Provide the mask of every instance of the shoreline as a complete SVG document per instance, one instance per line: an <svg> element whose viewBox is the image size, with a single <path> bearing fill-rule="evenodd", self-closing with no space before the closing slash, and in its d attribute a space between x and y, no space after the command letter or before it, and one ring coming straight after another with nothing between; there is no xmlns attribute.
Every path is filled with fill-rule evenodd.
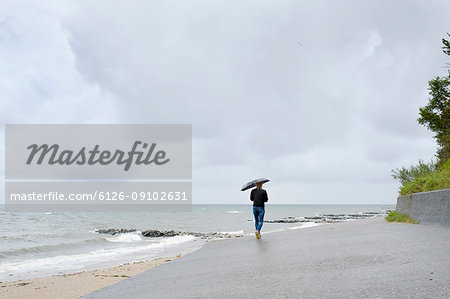
<svg viewBox="0 0 450 299"><path fill-rule="evenodd" d="M165 258L160 258L152 260L128 263L118 266L87 271L36 278L9 282L0 282L0 298L43 298L54 298L67 299L76 298L88 294L126 279L154 268L160 265L175 260L183 255L180 254L176 256Z"/></svg>
<svg viewBox="0 0 450 299"><path fill-rule="evenodd" d="M155 230L147 232L158 234L165 237L192 235L196 238L192 242L200 242L203 244L192 250L183 250L172 248L165 254L151 257L151 261L148 258L131 260L107 264L85 267L85 269L76 269L64 271L53 271L53 273L30 274L18 275L18 277L7 277L0 278L0 289L6 284L23 282L52 277L56 277L84 273L106 269L112 269L127 265L146 262L163 259L169 257L184 255L198 250L205 245L208 241L233 239L254 236L253 232L248 233L243 233L243 231L214 233L200 233L169 231L162 231ZM368 218L349 217L351 214L341 215L333 215L325 215L310 217L287 217L265 221L271 224L289 224L295 226L288 226L280 228L273 227L272 229L264 232L266 234L278 233L291 230L305 229L329 223L333 223L355 221ZM372 218L382 216L382 213L360 213L360 216ZM105 230L105 235L115 236L118 229ZM328 219L329 216L335 216L331 219ZM124 230L124 235L129 232ZM310 218L307 220L304 218Z"/></svg>
<svg viewBox="0 0 450 299"><path fill-rule="evenodd" d="M419 298L447 298L450 294L449 284L450 270L450 228L437 225L420 225L400 223L388 223L381 217L368 219L320 225L308 229L290 230L273 234L262 234L262 239L257 240L253 237L247 237L221 242L209 242L200 249L166 265L137 275L84 296L81 298L148 298L148 291L142 285L153 285L158 287L152 289L152 296L156 298L194 298L247 297L340 298L348 297L369 298L373 297L388 298L398 297Z"/></svg>
<svg viewBox="0 0 450 299"><path fill-rule="evenodd" d="M109 266L105 265L104 267L76 272L70 272L62 274L49 275L31 278L25 278L12 281L4 280L0 284L0 297L11 298L46 298L50 297L67 298L77 298L94 292L117 283L128 278L132 278L137 275L173 260L188 253L194 253L202 249L202 247L211 241L216 241L228 239L229 238L214 239L209 239L198 248L191 252L178 252L174 250L166 255L170 257L163 256L155 259L125 263L119 265ZM349 214L343 215L334 215L331 214L312 217L307 221L302 217L295 217L275 218L271 223L289 223L297 226L285 227L271 231L263 232L263 236L276 235L279 233L283 233L317 227L324 225L343 223L357 223L364 219L348 219ZM236 238L228 237L232 239L253 239L253 233L246 233ZM377 218L384 215L380 214L376 215L371 213L369 219ZM339 219L327 219L331 216L339 216Z"/></svg>
<svg viewBox="0 0 450 299"><path fill-rule="evenodd" d="M103 268L91 270L46 276L3 282L0 281L0 298L42 298L57 297L63 299L79 298L81 296L87 295L101 289L112 285L121 281L152 269L165 263L170 262L187 254L177 254L176 256L166 257L143 261L139 261ZM317 223L310 222L306 223L301 223L300 226L291 227L267 232L265 234L277 233L286 231L310 228L322 225L323 223ZM215 238L207 241L221 241L230 240L230 238ZM254 233L245 234L239 238L252 238ZM201 247L193 251L200 250Z"/></svg>

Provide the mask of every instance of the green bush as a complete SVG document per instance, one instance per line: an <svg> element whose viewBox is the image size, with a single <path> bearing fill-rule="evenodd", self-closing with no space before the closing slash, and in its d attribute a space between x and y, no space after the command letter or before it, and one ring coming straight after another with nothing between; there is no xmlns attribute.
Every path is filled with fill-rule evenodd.
<svg viewBox="0 0 450 299"><path fill-rule="evenodd" d="M402 167L404 168L400 169L391 170L391 174L394 179L398 179L403 186L410 182L414 181L417 178L423 176L432 172L436 171L436 167L434 162L432 161L428 163L425 163L421 160L419 160L419 164L417 166L413 165L408 168Z"/></svg>
<svg viewBox="0 0 450 299"><path fill-rule="evenodd" d="M406 181L400 189L400 195L406 195L414 193L430 191L450 188L450 159L448 159L440 168L433 171L423 173L423 174L416 177L411 181Z"/></svg>
<svg viewBox="0 0 450 299"><path fill-rule="evenodd" d="M385 219L389 222L403 222L416 224L420 223L415 221L407 215L406 214L402 214L395 211L393 211L388 214Z"/></svg>

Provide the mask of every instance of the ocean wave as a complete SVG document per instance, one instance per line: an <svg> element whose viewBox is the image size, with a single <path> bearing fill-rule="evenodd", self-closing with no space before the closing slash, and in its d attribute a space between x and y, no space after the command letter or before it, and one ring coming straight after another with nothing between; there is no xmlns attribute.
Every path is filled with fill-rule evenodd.
<svg viewBox="0 0 450 299"><path fill-rule="evenodd" d="M227 211L227 213L232 214L242 214L242 211L239 211L233 210L231 211Z"/></svg>
<svg viewBox="0 0 450 299"><path fill-rule="evenodd" d="M110 242L117 243L130 243L139 242L143 240L142 232L140 231L135 231L137 232L132 232L128 233L118 234L111 237L109 237L103 238L106 240Z"/></svg>
<svg viewBox="0 0 450 299"><path fill-rule="evenodd" d="M87 244L100 243L104 243L106 239L102 238L92 239L84 240L77 242L70 242L62 243L51 245L45 245L29 247L2 251L0 251L0 258L4 258L23 255L28 254L34 254L42 252L48 252L62 250L67 249L71 249L78 246L86 246Z"/></svg>
<svg viewBox="0 0 450 299"><path fill-rule="evenodd" d="M88 266L94 269L111 261L119 261L119 263L130 262L142 260L147 260L160 254L165 252L169 248L176 247L185 243L193 242L197 239L193 236L175 236L177 237L161 239L161 241L156 243L148 243L136 246L131 246L108 249L95 250L80 254L62 255L44 258L23 260L17 262L13 262L0 264L0 277L5 277L12 280L22 279L27 277L31 277L37 273L43 274L43 273L52 275L63 273L68 273L81 270L86 270ZM10 277L11 272L15 275ZM201 243L195 248L198 249ZM177 252L182 251L178 248Z"/></svg>

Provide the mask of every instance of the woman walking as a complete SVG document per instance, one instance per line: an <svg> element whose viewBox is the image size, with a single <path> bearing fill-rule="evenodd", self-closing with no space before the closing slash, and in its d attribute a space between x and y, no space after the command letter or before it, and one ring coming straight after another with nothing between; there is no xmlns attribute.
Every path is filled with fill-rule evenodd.
<svg viewBox="0 0 450 299"><path fill-rule="evenodd" d="M257 239L261 239L261 234L260 232L263 224L265 211L265 204L268 200L268 196L266 190L262 189L262 182L257 182L259 183L255 183L256 187L256 188L251 191L250 196L250 200L253 201L253 212L255 220L255 226L256 230L255 234Z"/></svg>

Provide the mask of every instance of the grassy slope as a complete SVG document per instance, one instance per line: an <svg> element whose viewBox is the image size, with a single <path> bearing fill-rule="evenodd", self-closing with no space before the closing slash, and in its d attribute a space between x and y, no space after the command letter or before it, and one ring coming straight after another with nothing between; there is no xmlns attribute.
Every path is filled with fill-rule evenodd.
<svg viewBox="0 0 450 299"><path fill-rule="evenodd" d="M420 223L415 221L407 215L405 214L403 214L393 211L389 213L389 214L385 219L389 222L403 222L416 224L418 223Z"/></svg>

